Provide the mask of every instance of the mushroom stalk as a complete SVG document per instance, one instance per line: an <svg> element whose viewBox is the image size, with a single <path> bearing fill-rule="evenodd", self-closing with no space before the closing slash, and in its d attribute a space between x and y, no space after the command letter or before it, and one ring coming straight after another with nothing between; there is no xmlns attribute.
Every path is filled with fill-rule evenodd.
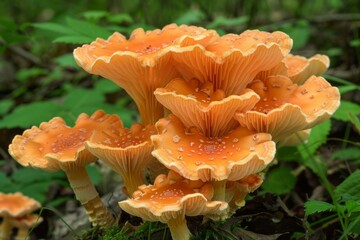
<svg viewBox="0 0 360 240"><path fill-rule="evenodd" d="M9 222L6 217L4 217L2 222L0 226L0 240L9 240L10 238L11 231L13 227L12 226Z"/></svg>
<svg viewBox="0 0 360 240"><path fill-rule="evenodd" d="M144 183L144 173L145 169L140 169L136 171L122 172L118 171L118 173L122 179L124 183L124 185L126 189L126 194L130 197L131 197L134 191L138 190L138 186L143 185Z"/></svg>
<svg viewBox="0 0 360 240"><path fill-rule="evenodd" d="M226 191L226 180L223 180L219 181L213 181L214 193L212 200L223 201L225 201Z"/></svg>
<svg viewBox="0 0 360 240"><path fill-rule="evenodd" d="M69 182L75 194L76 198L84 207L89 217L90 222L95 226L99 225L100 226L109 226L114 225L116 221L112 215L107 209L101 200L99 196L86 171L85 167L81 167L65 171Z"/></svg>
<svg viewBox="0 0 360 240"><path fill-rule="evenodd" d="M189 240L191 236L191 234L187 226L186 221L184 218L177 217L179 218L170 219L167 223L171 233L173 240Z"/></svg>
<svg viewBox="0 0 360 240"><path fill-rule="evenodd" d="M15 240L24 240L28 239L29 233L29 229L27 228L18 228L18 230L17 234L15 238Z"/></svg>

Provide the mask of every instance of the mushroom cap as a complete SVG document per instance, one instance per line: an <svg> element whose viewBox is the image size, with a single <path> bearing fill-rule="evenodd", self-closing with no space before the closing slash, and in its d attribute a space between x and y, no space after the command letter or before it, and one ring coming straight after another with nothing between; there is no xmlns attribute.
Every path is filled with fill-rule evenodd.
<svg viewBox="0 0 360 240"><path fill-rule="evenodd" d="M195 128L186 129L179 119L171 114L169 117L159 120L156 126L160 134L151 136L155 149L152 153L157 159L169 169L173 170L190 180L214 181L228 180L235 181L254 173L260 172L273 160L275 152L275 143L271 141L271 135L266 133L259 133L240 127L221 137L207 138Z"/></svg>
<svg viewBox="0 0 360 240"><path fill-rule="evenodd" d="M141 28L134 30L128 40L119 33L114 33L108 40L98 39L89 45L85 45L74 50L74 56L77 63L89 73L100 75L111 80L124 89L134 100L139 110L142 120L144 124L154 124L159 118L163 117L163 107L157 102L153 93L156 88L165 86L172 79L180 76L172 63L171 51L179 45L182 40L187 36L197 36L193 38L200 40L207 39L208 31L200 27L171 24L163 28L145 32Z"/></svg>
<svg viewBox="0 0 360 240"><path fill-rule="evenodd" d="M213 41L205 46L198 44L174 49L173 57L176 62L175 66L177 69L186 80L197 79L202 83L209 82L213 83L215 89L222 89L227 96L237 94L244 89L248 83L250 83L259 72L268 70L276 66L290 50L293 41L285 34L280 32L270 33L255 31L247 31L239 35L231 34L224 35L216 41Z"/></svg>
<svg viewBox="0 0 360 240"><path fill-rule="evenodd" d="M133 197L134 198L119 202L120 207L125 211L133 215L138 216L147 221L159 221L166 223L170 220L178 218L178 217L183 218L186 216L184 215L193 216L208 214L220 214L227 210L228 205L226 202L218 201L209 201L200 191L208 192L208 188L212 184L196 182L191 185L188 180L185 179L175 173L170 172L168 176L161 174L155 180L154 185L140 186L138 191L134 192ZM192 189L195 185L198 189ZM202 185L203 188L199 187Z"/></svg>
<svg viewBox="0 0 360 240"><path fill-rule="evenodd" d="M287 74L290 79L295 83L299 85L303 84L307 79L313 75L318 76L323 74L328 68L330 64L329 58L325 55L317 54L308 59L304 57L289 54L283 59L288 69Z"/></svg>
<svg viewBox="0 0 360 240"><path fill-rule="evenodd" d="M271 134L275 143L298 131L308 129L329 118L336 110L339 106L340 102L340 95L338 89L330 85L324 78L312 76L301 86L294 84L289 78L279 75L270 77L264 81L254 81L249 87L255 91L259 95L261 99L252 110L245 113L239 113L234 116L239 121L240 125L255 131L263 132L267 132Z"/></svg>
<svg viewBox="0 0 360 240"><path fill-rule="evenodd" d="M240 207L244 206L245 202L245 197L250 193L254 191L260 187L263 182L263 178L260 175L256 174L252 174L250 175L237 181L232 181L234 182L228 181L227 183L226 194L229 195L227 201L231 206L232 207Z"/></svg>
<svg viewBox="0 0 360 240"><path fill-rule="evenodd" d="M151 152L153 147L149 137L157 131L153 125L149 125L145 127L141 124L133 124L130 129L119 127L95 131L89 140L85 143L88 150L111 167L113 169L117 172L129 174L134 171L140 171L140 169L144 169L152 158Z"/></svg>
<svg viewBox="0 0 360 240"><path fill-rule="evenodd" d="M35 200L26 196L19 192L6 194L0 192L0 216L5 217L12 217L14 218L23 216L28 214L40 208L41 208L41 204Z"/></svg>
<svg viewBox="0 0 360 240"><path fill-rule="evenodd" d="M48 171L56 171L60 169L64 169L78 165L83 166L90 162L96 161L96 157L92 155L85 148L84 142L89 139L94 130L104 127L108 127L115 124L119 121L117 116L105 114L102 110L98 110L89 117L87 114L80 114L73 128L67 126L63 119L56 117L48 122L43 122L39 128L34 126L31 129L24 131L23 135L16 135L9 147L9 152L11 156L23 166L30 166Z"/></svg>
<svg viewBox="0 0 360 240"><path fill-rule="evenodd" d="M188 82L179 78L173 80L164 88L158 88L154 93L158 101L168 109L184 123L185 127L190 127L194 126L207 136L221 136L238 125L236 121L231 117L237 112L243 112L252 109L259 99L254 91L247 89L238 95L233 95L226 97L224 92L218 88L215 92L211 83L207 83L200 85L199 81L193 80Z"/></svg>
<svg viewBox="0 0 360 240"><path fill-rule="evenodd" d="M19 228L28 229L39 224L43 221L43 218L38 215L34 214L30 214L32 215L26 215L21 217L13 218L9 218L9 223L17 228Z"/></svg>

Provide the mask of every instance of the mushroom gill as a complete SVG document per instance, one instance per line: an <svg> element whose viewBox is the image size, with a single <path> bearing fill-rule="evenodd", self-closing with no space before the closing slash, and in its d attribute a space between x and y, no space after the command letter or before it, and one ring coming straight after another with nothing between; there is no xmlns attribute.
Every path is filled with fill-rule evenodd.
<svg viewBox="0 0 360 240"><path fill-rule="evenodd" d="M116 172L117 172L124 182L125 191L128 196L131 196L138 186L144 184L144 178L145 170L150 161L154 160L151 154L153 147L150 136L155 133L155 128L152 124L145 127L140 124L133 124L130 129L123 128L122 126L114 127L107 129L95 131L91 138L85 143L88 150L112 168Z"/></svg>
<svg viewBox="0 0 360 240"><path fill-rule="evenodd" d="M179 45L178 41L186 36L196 36L201 39L200 35L208 31L199 27L171 24L163 28L145 32L141 28L134 30L128 40L121 34L115 33L106 40L102 39L98 39L89 45L85 45L74 50L74 56L77 63L89 73L100 75L111 80L121 87L125 89L135 102L137 106L144 125L153 124L160 118L163 117L163 106L156 101L153 93L156 88L165 86L167 82L176 77L181 77L172 64L171 51Z"/></svg>
<svg viewBox="0 0 360 240"><path fill-rule="evenodd" d="M264 81L254 81L249 87L255 91L260 96L260 100L251 111L236 114L235 118L239 121L240 125L255 131L263 132L267 132L271 134L275 143L296 132L310 128L329 118L335 111L338 107L340 102L340 95L338 89L330 85L324 78L312 76L302 86L297 86L287 77L278 75L270 77Z"/></svg>
<svg viewBox="0 0 360 240"><path fill-rule="evenodd" d="M180 78L172 80L165 88L158 88L154 93L158 101L168 109L181 120L185 127L196 127L204 134L209 137L220 136L237 127L238 123L233 118L235 112L244 112L252 109L259 99L255 92L249 89L244 90L238 95L226 96L224 92L220 89L213 90L213 84L209 82L202 84L198 81L194 79L190 81L186 81Z"/></svg>

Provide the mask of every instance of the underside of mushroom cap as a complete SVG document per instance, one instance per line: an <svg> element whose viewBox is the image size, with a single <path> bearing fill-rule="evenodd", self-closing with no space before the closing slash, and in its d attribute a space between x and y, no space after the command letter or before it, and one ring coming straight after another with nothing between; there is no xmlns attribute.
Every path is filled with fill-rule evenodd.
<svg viewBox="0 0 360 240"><path fill-rule="evenodd" d="M235 181L254 173L260 172L272 161L275 153L275 143L271 141L271 137L269 134L250 131L245 128L238 128L221 137L207 138L195 128L186 129L179 119L172 115L167 118L159 120L156 126L160 135L153 135L152 139L155 149L152 153L158 160L168 168L173 170L188 179L194 180L211 181L220 181L225 179Z"/></svg>
<svg viewBox="0 0 360 240"><path fill-rule="evenodd" d="M13 140L9 147L9 152L15 160L24 166L30 166L48 171L56 171L60 169L66 168L68 164L72 165L75 161L79 165L83 166L88 163L96 160L96 157L92 156L85 148L84 142L89 138L95 129L110 126L118 121L118 117L115 115L107 115L101 110L94 112L90 117L86 114L80 114L74 127L68 127L64 121L58 117L54 118L48 122L41 123L39 128L35 127L25 131L22 135L17 135Z"/></svg>
<svg viewBox="0 0 360 240"><path fill-rule="evenodd" d="M338 89L330 85L324 78L312 76L301 86L292 83L290 79L284 76L279 76L270 77L264 81L255 81L250 86L261 98L252 110L245 113L240 113L235 115L241 126L244 126L252 130L269 133L273 136L273 140L277 142L290 135L298 131L310 128L330 117L338 107L340 102L340 95Z"/></svg>
<svg viewBox="0 0 360 240"><path fill-rule="evenodd" d="M211 83L200 84L198 80L192 80L188 82L182 79L174 79L164 88L158 88L154 93L158 101L162 104L181 120L184 123L185 127L196 127L207 136L220 136L235 128L238 124L232 117L237 112L244 112L252 109L259 99L257 95L251 90L247 89L238 95L225 96L224 92L218 88L215 92Z"/></svg>

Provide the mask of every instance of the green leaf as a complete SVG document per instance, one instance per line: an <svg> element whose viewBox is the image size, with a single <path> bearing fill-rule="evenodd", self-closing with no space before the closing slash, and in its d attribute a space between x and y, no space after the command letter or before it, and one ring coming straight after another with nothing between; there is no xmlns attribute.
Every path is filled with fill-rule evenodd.
<svg viewBox="0 0 360 240"><path fill-rule="evenodd" d="M354 85L346 85L344 86L339 86L338 88L341 95L348 92L356 90L360 90L360 86Z"/></svg>
<svg viewBox="0 0 360 240"><path fill-rule="evenodd" d="M87 36L73 35L75 36L64 36L58 37L52 42L57 43L74 44L81 44L88 43L94 40L95 39Z"/></svg>
<svg viewBox="0 0 360 240"><path fill-rule="evenodd" d="M102 176L102 175L97 167L96 167L92 165L87 165L86 167L86 171L87 171L91 181L94 185L98 185L100 183Z"/></svg>
<svg viewBox="0 0 360 240"><path fill-rule="evenodd" d="M351 147L343 149L339 150L338 150L334 152L333 153L331 157L332 161L333 159L348 160L360 160L360 150L359 148Z"/></svg>
<svg viewBox="0 0 360 240"><path fill-rule="evenodd" d="M106 17L108 14L108 12L106 11L101 11L94 10L90 11L87 11L82 13L82 15L85 19L89 20L93 20L98 21L102 18Z"/></svg>
<svg viewBox="0 0 360 240"><path fill-rule="evenodd" d="M13 127L27 128L33 125L38 125L42 122L48 121L52 118L58 115L62 108L54 103L50 101L45 101L43 102L36 102L29 104L22 105L18 106L15 110L5 116L0 122L0 128L15 128Z"/></svg>
<svg viewBox="0 0 360 240"><path fill-rule="evenodd" d="M71 67L80 69L80 68L77 64L72 53L68 53L70 54L65 54L55 58L53 60L58 66L65 67Z"/></svg>
<svg viewBox="0 0 360 240"><path fill-rule="evenodd" d="M355 115L360 115L360 105L358 104L343 100L342 100L338 109L332 117L335 119L342 121L346 121L344 122L350 121L349 113L351 113Z"/></svg>
<svg viewBox="0 0 360 240"><path fill-rule="evenodd" d="M112 33L108 31L103 27L98 26L98 25L87 22L86 21L78 20L69 17L65 19L68 26L69 26L77 32L81 34L82 36L86 36L91 38L94 40L99 37L99 38L103 38L107 39ZM80 34L75 34L78 35Z"/></svg>
<svg viewBox="0 0 360 240"><path fill-rule="evenodd" d="M134 21L132 17L129 14L123 13L119 14L108 14L107 16L107 20L112 23L119 24L127 23L128 24L132 24Z"/></svg>
<svg viewBox="0 0 360 240"><path fill-rule="evenodd" d="M222 27L234 27L243 25L248 22L249 18L248 16L243 16L235 18L226 18L222 16L219 16L215 18L215 20L208 25L207 28L214 29Z"/></svg>
<svg viewBox="0 0 360 240"><path fill-rule="evenodd" d="M16 77L17 81L18 81L21 83L26 83L24 82L30 78L35 77L42 75L44 75L48 73L48 71L47 69L39 68L25 68L21 69L17 72Z"/></svg>
<svg viewBox="0 0 360 240"><path fill-rule="evenodd" d="M352 113L349 113L349 118L351 122L355 127L356 128L358 133L360 134L360 122L359 118Z"/></svg>
<svg viewBox="0 0 360 240"><path fill-rule="evenodd" d="M94 89L99 92L104 94L105 93L112 93L120 90L121 88L113 82L109 80L102 78L95 83Z"/></svg>
<svg viewBox="0 0 360 240"><path fill-rule="evenodd" d="M176 23L179 25L182 24L188 24L186 25L198 23L204 20L205 16L204 13L196 9L190 9L174 21Z"/></svg>
<svg viewBox="0 0 360 240"><path fill-rule="evenodd" d="M276 168L267 173L266 178L262 186L263 189L268 192L280 195L281 194L285 194L290 192L294 187L296 183L296 178L292 173L290 169L285 167L279 167L281 168Z"/></svg>
<svg viewBox="0 0 360 240"><path fill-rule="evenodd" d="M40 182L51 181L53 178L52 173L45 172L41 170L37 169L29 168L21 168L14 172L11 177L16 183L27 184L31 184L36 182Z"/></svg>
<svg viewBox="0 0 360 240"><path fill-rule="evenodd" d="M336 209L335 206L329 203L321 201L310 199L305 203L304 208L305 206L305 215L307 216L317 213L328 211L333 211Z"/></svg>
<svg viewBox="0 0 360 240"><path fill-rule="evenodd" d="M299 162L301 157L301 156L298 151L296 147L292 147L293 146L289 147L283 147L279 148L276 152L276 159L277 159L282 162L294 161Z"/></svg>
<svg viewBox="0 0 360 240"><path fill-rule="evenodd" d="M295 50L299 49L305 46L307 43L310 37L310 28L309 23L305 20L299 20L294 24L290 24L284 25L282 30L288 34L292 39L296 39L293 43L293 48L291 49Z"/></svg>
<svg viewBox="0 0 360 240"><path fill-rule="evenodd" d="M36 28L45 30L54 32L63 34L64 35L77 35L78 33L71 28L62 24L53 23L49 22L46 22L42 23L35 23L31 25Z"/></svg>
<svg viewBox="0 0 360 240"><path fill-rule="evenodd" d="M298 145L298 149L301 154L303 159L309 159L322 144L326 142L327 136L330 132L331 128L331 123L329 119L322 123L312 128L312 130L309 138L307 143L299 146Z"/></svg>
<svg viewBox="0 0 360 240"><path fill-rule="evenodd" d="M26 184L22 185L19 190L25 195L35 199L36 200L43 204L47 198L47 193L51 182L36 182L38 183Z"/></svg>
<svg viewBox="0 0 360 240"><path fill-rule="evenodd" d="M8 112L13 105L14 105L14 101L11 99L3 99L5 100L1 100L0 103L0 115L3 115Z"/></svg>
<svg viewBox="0 0 360 240"><path fill-rule="evenodd" d="M336 187L334 192L335 194L338 198L343 197L343 199L345 195L345 198L352 198L356 200L360 200L360 170L357 170L354 172L348 177L340 184Z"/></svg>
<svg viewBox="0 0 360 240"><path fill-rule="evenodd" d="M13 192L17 191L17 188L16 188L14 183L10 180L10 178L6 176L3 172L0 172L0 192L6 193Z"/></svg>

